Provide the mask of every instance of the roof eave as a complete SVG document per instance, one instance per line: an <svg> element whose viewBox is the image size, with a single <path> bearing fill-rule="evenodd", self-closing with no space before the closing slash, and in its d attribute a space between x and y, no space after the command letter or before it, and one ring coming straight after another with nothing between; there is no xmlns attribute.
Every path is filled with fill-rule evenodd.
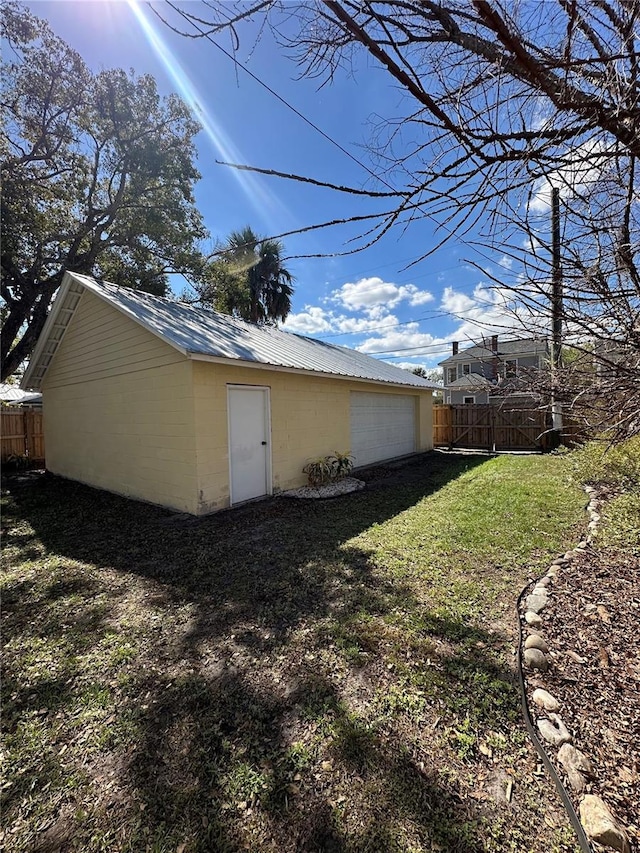
<svg viewBox="0 0 640 853"><path fill-rule="evenodd" d="M67 272L64 276L49 313L35 346L20 384L20 389L31 391L41 391L41 377L35 385L31 379L43 356L45 349L62 309L64 302L73 282L71 274Z"/></svg>
<svg viewBox="0 0 640 853"><path fill-rule="evenodd" d="M52 359L60 344L75 312L78 302L73 309L65 309L65 302L70 292L75 285L88 290L122 314L138 323L148 331L186 356L188 351L163 335L151 325L112 301L90 277L67 271L64 276L29 362L19 387L25 390L41 391L42 382ZM45 353L56 327L61 329L61 335L56 339L54 350L50 353ZM38 378L34 380L34 375L39 368L42 360L45 356L49 356L49 360ZM65 310L70 311L65 320L64 325L58 322L61 314Z"/></svg>
<svg viewBox="0 0 640 853"><path fill-rule="evenodd" d="M309 375L321 378L332 378L350 381L354 381L420 391L431 391L442 390L442 386L431 384L420 385L412 383L393 382L389 380L368 378L353 375L316 371L305 368L299 368L254 361L218 356L214 356L203 353L188 351L187 356L193 360L247 368L268 370L276 372L283 372L300 375Z"/></svg>

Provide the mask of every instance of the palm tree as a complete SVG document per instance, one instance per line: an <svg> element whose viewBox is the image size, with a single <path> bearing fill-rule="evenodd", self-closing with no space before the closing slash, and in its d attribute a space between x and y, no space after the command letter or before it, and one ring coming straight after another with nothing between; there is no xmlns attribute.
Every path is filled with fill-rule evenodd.
<svg viewBox="0 0 640 853"><path fill-rule="evenodd" d="M283 244L278 241L260 237L248 226L241 230L232 232L225 242L221 259L212 265L213 288L213 298L206 301L212 301L216 309L239 316L248 321L257 324L274 323L285 320L291 309L291 298L294 291L292 286L293 278L282 262Z"/></svg>

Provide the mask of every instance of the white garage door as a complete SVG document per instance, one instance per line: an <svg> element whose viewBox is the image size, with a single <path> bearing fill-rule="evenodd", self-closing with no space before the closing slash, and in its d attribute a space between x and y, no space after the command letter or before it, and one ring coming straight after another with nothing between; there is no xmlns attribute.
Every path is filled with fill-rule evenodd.
<svg viewBox="0 0 640 853"><path fill-rule="evenodd" d="M415 452L416 446L416 412L415 397L407 395L395 395L378 393L351 392L351 453L355 456L355 466L361 466Z"/></svg>

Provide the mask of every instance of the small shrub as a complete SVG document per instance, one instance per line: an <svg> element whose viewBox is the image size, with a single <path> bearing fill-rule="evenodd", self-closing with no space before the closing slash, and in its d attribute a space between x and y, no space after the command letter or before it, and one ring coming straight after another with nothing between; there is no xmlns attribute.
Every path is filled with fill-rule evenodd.
<svg viewBox="0 0 640 853"><path fill-rule="evenodd" d="M316 487L324 485L330 482L333 477L333 467L331 463L331 456L320 457L309 462L303 467L303 473L307 474L309 485Z"/></svg>
<svg viewBox="0 0 640 853"><path fill-rule="evenodd" d="M573 453L571 459L574 478L581 483L589 483L607 485L626 490L635 490L640 489L640 436L635 436L619 444L610 445L603 442L593 441Z"/></svg>
<svg viewBox="0 0 640 853"><path fill-rule="evenodd" d="M342 454L336 451L335 450L333 457L327 457L331 459L334 470L334 474L333 479L338 480L342 479L350 474L354 465L354 458L350 453Z"/></svg>
<svg viewBox="0 0 640 853"><path fill-rule="evenodd" d="M10 455L6 461L5 466L7 470L20 471L29 468L30 463L30 459L27 453Z"/></svg>
<svg viewBox="0 0 640 853"><path fill-rule="evenodd" d="M316 487L322 486L342 479L349 475L353 468L354 460L350 453L343 454L336 451L333 455L328 455L324 457L319 457L307 463L303 468L303 473L307 474L309 485Z"/></svg>

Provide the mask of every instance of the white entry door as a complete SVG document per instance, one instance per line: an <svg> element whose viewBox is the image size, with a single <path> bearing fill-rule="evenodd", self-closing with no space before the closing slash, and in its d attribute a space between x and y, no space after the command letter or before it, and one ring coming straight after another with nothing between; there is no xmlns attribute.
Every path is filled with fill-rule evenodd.
<svg viewBox="0 0 640 853"><path fill-rule="evenodd" d="M228 408L231 504L237 503L269 494L271 490L270 465L270 432L269 389L255 386L228 386Z"/></svg>
<svg viewBox="0 0 640 853"><path fill-rule="evenodd" d="M372 392L352 392L350 409L351 423L351 453L355 456L355 466L362 466L412 453L416 451L416 397L411 395L396 395Z"/></svg>

